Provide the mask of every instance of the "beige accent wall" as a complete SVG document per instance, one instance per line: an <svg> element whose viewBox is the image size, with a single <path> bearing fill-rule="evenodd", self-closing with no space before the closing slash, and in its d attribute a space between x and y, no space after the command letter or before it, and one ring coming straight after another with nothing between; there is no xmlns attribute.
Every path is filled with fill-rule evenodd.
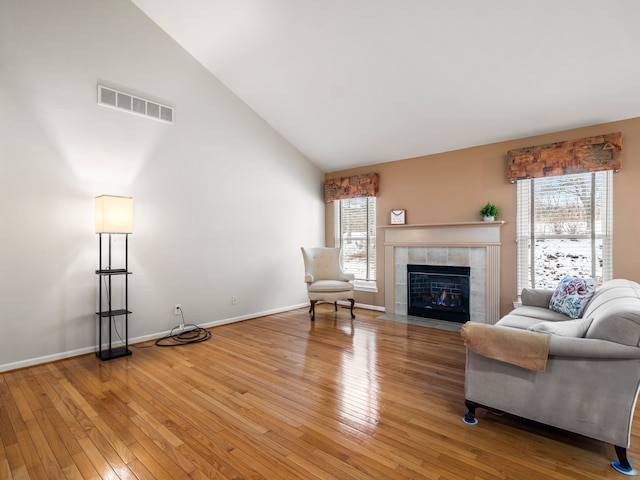
<svg viewBox="0 0 640 480"><path fill-rule="evenodd" d="M622 170L614 175L614 278L626 278L640 282L640 216L637 211L640 206L640 118L632 119L486 145L450 152L377 164L325 174L326 179L376 171L380 177L380 193L377 203L377 226L390 224L390 210L405 209L407 224L421 224L480 221L479 210L489 200L500 208L499 219L507 222L502 229L501 272L501 316L509 312L516 297L516 248L515 244L516 200L516 186L507 180L507 150L620 131L623 133ZM382 232L378 230L377 245L378 293L356 292L356 302L384 307L384 249ZM327 203L325 213L326 245L333 245L333 203Z"/></svg>

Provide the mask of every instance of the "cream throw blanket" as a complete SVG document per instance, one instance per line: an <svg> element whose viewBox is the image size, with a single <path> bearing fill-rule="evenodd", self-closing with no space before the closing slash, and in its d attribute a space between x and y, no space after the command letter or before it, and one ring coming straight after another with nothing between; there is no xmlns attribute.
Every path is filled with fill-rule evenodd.
<svg viewBox="0 0 640 480"><path fill-rule="evenodd" d="M497 360L509 363L528 369L540 372L545 372L551 336L547 334L477 323L467 322L461 327L461 334L466 347L478 354Z"/></svg>

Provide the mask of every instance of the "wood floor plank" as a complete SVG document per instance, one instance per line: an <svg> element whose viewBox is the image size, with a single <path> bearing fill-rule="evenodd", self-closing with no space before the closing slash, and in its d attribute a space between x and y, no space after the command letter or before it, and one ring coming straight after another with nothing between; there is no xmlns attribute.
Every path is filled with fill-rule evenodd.
<svg viewBox="0 0 640 480"><path fill-rule="evenodd" d="M0 479L11 479L12 477L11 470L9 462L8 454L1 435L0 436Z"/></svg>
<svg viewBox="0 0 640 480"><path fill-rule="evenodd" d="M323 303L316 307L316 322L311 322L306 308L216 327L209 342L173 348L158 348L151 342L131 346L134 355L106 362L90 355L0 374L0 479L199 479L362 480L377 479L482 480L596 480L621 478L609 465L615 455L612 446L576 435L514 418L478 410L479 425L463 424L465 349L458 333L380 319L378 312L356 309L357 319L351 320L347 310ZM636 417L629 457L640 462L640 428Z"/></svg>

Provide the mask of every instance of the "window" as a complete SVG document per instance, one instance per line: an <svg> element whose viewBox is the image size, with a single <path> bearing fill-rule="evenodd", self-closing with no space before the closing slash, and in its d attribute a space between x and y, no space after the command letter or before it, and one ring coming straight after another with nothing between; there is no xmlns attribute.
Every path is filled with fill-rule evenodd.
<svg viewBox="0 0 640 480"><path fill-rule="evenodd" d="M368 196L334 201L335 215L335 245L342 248L342 264L345 271L355 274L356 285L375 288L376 268L376 197Z"/></svg>
<svg viewBox="0 0 640 480"><path fill-rule="evenodd" d="M518 296L524 287L554 288L565 275L596 278L601 283L612 278L612 171L600 172L539 178L517 181L517 208Z"/></svg>

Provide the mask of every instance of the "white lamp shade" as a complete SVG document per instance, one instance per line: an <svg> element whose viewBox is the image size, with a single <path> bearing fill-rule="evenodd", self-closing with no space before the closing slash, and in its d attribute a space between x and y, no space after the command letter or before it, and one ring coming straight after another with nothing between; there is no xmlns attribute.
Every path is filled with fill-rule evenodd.
<svg viewBox="0 0 640 480"><path fill-rule="evenodd" d="M95 198L95 233L133 233L133 202L132 197L127 197L103 195Z"/></svg>

